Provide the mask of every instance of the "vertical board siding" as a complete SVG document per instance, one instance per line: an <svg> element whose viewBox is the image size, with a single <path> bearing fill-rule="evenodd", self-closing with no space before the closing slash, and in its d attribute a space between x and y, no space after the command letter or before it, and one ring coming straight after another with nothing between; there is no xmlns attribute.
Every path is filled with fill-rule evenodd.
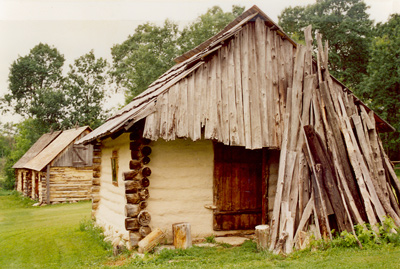
<svg viewBox="0 0 400 269"><path fill-rule="evenodd" d="M179 138L189 138L195 141L200 139L204 130L204 139L212 139L227 145L244 146L249 149L258 149L263 147L280 148L283 130L282 117L285 111L287 88L292 85L293 75L293 56L294 46L288 41L283 39L274 31L268 28L263 20L258 19L243 26L241 30L222 44L219 49L202 59L205 63L172 86L166 91L157 97L156 111L147 117L144 133L144 137L155 140L159 137L167 141Z"/></svg>

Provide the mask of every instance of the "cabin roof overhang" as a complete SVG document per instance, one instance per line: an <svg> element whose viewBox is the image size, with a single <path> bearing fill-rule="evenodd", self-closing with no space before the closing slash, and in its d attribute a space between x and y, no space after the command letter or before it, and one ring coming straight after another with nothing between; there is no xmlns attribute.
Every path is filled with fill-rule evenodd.
<svg viewBox="0 0 400 269"><path fill-rule="evenodd" d="M278 35L292 43L294 47L298 46L296 42L289 37L277 24L262 11L257 6L253 6L238 17L217 34L199 45L195 48L176 58L177 64L172 67L155 81L143 92L136 97L127 105L121 109L112 116L101 126L96 129L88 135L78 141L77 144L84 144L93 143L130 129L135 123L153 113L156 108L157 97L162 94L179 81L191 73L204 63L204 59L214 53L222 47L222 44L231 38L242 29L242 26L251 21L255 21L257 18L261 18L271 30L275 31ZM380 132L391 132L396 130L391 125L374 113L377 126ZM356 103L360 103L368 111L372 110L355 96L353 94ZM351 92L344 84L332 76L332 79L341 85L346 91Z"/></svg>

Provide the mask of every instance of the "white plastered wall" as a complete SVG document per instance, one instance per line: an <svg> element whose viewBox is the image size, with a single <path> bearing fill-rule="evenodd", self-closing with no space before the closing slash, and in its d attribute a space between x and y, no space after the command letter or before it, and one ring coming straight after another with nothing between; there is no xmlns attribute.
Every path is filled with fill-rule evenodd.
<svg viewBox="0 0 400 269"><path fill-rule="evenodd" d="M125 197L125 189L122 177L123 172L129 171L129 163L131 156L129 146L129 134L123 134L114 140L110 138L102 141L101 173L100 184L100 197L99 205L96 211L95 215L97 223L104 228L106 236L110 236L111 241L116 235L127 241L129 238L129 233L125 229L125 217L124 210L126 202ZM118 186L116 186L112 183L111 166L111 159L113 150L118 150Z"/></svg>
<svg viewBox="0 0 400 269"><path fill-rule="evenodd" d="M152 229L159 228L163 230L167 235L168 241L172 240L172 224L180 222L189 222L191 225L191 230L192 238L201 237L212 234L213 230L212 222L213 218L213 211L203 206L213 204L213 161L214 157L212 141L204 140L194 142L190 140L186 140L180 139L167 142L161 139L151 143L152 152L150 156L151 161L148 165L153 172L149 178L150 182L149 190L150 196L147 209L151 216L151 221L150 225Z"/></svg>

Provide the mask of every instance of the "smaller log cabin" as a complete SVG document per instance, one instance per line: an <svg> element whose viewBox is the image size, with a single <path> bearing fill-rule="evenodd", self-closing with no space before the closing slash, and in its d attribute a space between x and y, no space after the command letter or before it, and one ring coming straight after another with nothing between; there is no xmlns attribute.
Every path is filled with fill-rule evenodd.
<svg viewBox="0 0 400 269"><path fill-rule="evenodd" d="M91 198L92 160L93 146L89 145L75 145L76 141L91 132L90 127L86 126L63 131L56 131L42 135L37 141L14 165L16 177L16 189L24 195L33 199L37 199L41 203L49 203L86 200Z"/></svg>
<svg viewBox="0 0 400 269"><path fill-rule="evenodd" d="M269 223L271 230L270 249L278 253L282 251L287 253L301 244L304 233L312 233L317 238L329 238L331 230L354 232L353 225L368 222L372 225L383 221L388 214L400 227L400 206L396 197L400 197L400 184L383 149L378 133L393 131L392 127L372 111L338 80L329 74L327 45L323 48L321 36L317 35L318 51L317 60L314 56L310 26L306 28L306 46L297 44L261 10L254 6L237 18L218 34L176 59L177 63L144 91L102 125L77 143L94 145L93 164L92 214L110 237L123 237L133 247L153 229L160 229L167 233L167 240L172 241L172 224L189 221L193 238L255 230L256 225Z"/></svg>

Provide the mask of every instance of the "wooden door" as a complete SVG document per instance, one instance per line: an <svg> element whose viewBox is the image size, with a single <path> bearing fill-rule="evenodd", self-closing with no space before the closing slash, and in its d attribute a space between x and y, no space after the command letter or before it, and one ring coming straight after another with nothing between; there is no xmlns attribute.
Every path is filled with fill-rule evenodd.
<svg viewBox="0 0 400 269"><path fill-rule="evenodd" d="M218 207L214 212L214 221L213 219L214 230L237 230L254 229L255 226L262 223L262 150L248 150L243 147L226 146L220 143L214 143L214 204Z"/></svg>

